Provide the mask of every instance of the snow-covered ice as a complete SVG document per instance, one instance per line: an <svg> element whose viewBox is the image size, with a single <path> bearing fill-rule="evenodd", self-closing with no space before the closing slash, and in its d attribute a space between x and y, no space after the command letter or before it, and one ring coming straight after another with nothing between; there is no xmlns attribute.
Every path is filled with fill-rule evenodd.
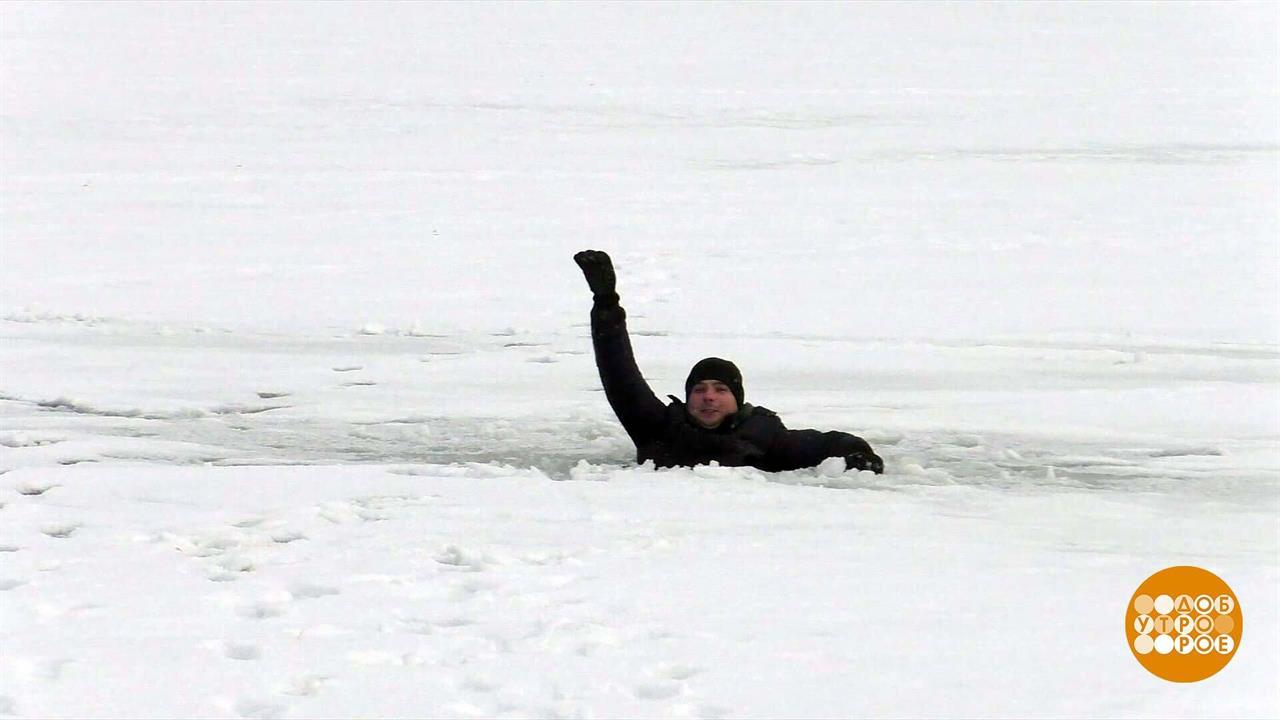
<svg viewBox="0 0 1280 720"><path fill-rule="evenodd" d="M0 32L0 716L33 717L1273 717L1280 714L1280 35L1276 4L1 4ZM590 246L613 254L641 368L659 393L678 392L693 360L719 354L743 367L748 400L777 410L790 426L849 430L868 438L886 460L886 475L845 472L839 462L792 473L639 467L599 388L587 328L588 290L570 256ZM1133 659L1124 636L1124 608L1136 586L1159 568L1198 564L1230 582L1243 607L1243 640L1231 664L1209 680L1180 686L1154 678Z"/></svg>

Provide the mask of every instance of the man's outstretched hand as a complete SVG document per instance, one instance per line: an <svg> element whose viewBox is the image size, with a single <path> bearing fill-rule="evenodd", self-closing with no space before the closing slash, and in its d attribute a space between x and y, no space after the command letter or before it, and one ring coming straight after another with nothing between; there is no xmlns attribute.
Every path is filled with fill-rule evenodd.
<svg viewBox="0 0 1280 720"><path fill-rule="evenodd" d="M618 297L616 293L616 276L609 255L603 251L591 250L584 250L574 255L574 260L582 270L596 301L617 302Z"/></svg>
<svg viewBox="0 0 1280 720"><path fill-rule="evenodd" d="M869 470L877 474L882 474L884 470L883 460L873 452L869 451L856 452L845 457L846 469L855 469L861 471Z"/></svg>
<svg viewBox="0 0 1280 720"><path fill-rule="evenodd" d="M847 470L871 471L877 474L882 474L884 470L883 460L874 452L869 443L860 437L848 435L842 435L839 442L830 450L834 450L833 454L838 453L844 458Z"/></svg>

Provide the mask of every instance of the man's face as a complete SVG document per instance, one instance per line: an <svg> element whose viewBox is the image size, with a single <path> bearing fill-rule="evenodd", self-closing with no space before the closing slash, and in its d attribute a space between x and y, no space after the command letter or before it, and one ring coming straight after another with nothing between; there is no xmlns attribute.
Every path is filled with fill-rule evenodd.
<svg viewBox="0 0 1280 720"><path fill-rule="evenodd" d="M706 429L713 429L719 426L727 416L736 413L739 409L736 399L728 385L717 380L707 380L696 383L690 391L687 407L688 412L696 423Z"/></svg>

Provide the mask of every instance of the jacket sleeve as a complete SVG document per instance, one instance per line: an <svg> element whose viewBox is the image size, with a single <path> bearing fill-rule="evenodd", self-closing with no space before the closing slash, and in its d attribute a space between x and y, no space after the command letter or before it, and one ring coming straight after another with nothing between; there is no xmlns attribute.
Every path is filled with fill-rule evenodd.
<svg viewBox="0 0 1280 720"><path fill-rule="evenodd" d="M789 430L784 427L776 433L765 454L761 468L770 471L794 470L816 466L829 457L843 457L860 452L873 453L869 444L863 439L845 432L804 429Z"/></svg>
<svg viewBox="0 0 1280 720"><path fill-rule="evenodd" d="M596 300L591 312L591 324L593 344L597 365L607 399L629 436L637 442L655 437L661 432L666 412L665 405L658 399L638 369L627 331L625 310L618 304L616 297Z"/></svg>

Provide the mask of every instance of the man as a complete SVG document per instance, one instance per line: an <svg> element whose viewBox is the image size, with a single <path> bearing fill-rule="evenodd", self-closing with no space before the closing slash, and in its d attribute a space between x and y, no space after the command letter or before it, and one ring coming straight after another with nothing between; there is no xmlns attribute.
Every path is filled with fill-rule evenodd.
<svg viewBox="0 0 1280 720"><path fill-rule="evenodd" d="M847 468L883 473L883 463L865 440L847 433L810 430L788 430L773 411L744 402L742 376L733 362L713 357L695 363L686 381L684 402L673 396L667 405L657 398L637 368L616 286L616 276L608 254L588 249L574 255L593 293L594 302L591 314L592 337L597 364L608 401L637 448L637 462L653 461L657 467L688 466L717 462L724 466L750 466L767 471L783 471L815 466L830 457L843 457Z"/></svg>

